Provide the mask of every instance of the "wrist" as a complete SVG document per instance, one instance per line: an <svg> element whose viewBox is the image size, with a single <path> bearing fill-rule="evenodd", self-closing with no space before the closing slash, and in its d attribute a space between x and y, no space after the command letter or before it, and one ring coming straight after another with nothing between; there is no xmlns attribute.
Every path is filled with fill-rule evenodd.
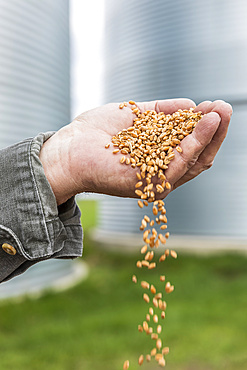
<svg viewBox="0 0 247 370"><path fill-rule="evenodd" d="M58 206L64 203L74 195L76 194L76 185L74 182L73 177L71 173L71 143L73 139L72 133L68 125L64 127L57 132L44 143L41 149L39 157L43 167L45 175L51 187L56 199Z"/></svg>

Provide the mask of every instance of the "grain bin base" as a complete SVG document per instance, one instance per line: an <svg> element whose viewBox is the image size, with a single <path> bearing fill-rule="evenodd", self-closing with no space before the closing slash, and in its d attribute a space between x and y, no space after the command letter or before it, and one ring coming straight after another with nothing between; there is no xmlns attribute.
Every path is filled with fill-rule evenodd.
<svg viewBox="0 0 247 370"><path fill-rule="evenodd" d="M190 253L201 254L209 254L221 252L235 252L247 254L247 240L234 238L229 238L225 239L217 236L175 235L171 235L167 243L167 248ZM113 250L118 250L122 253L126 251L136 253L144 243L142 239L142 234L124 233L110 231L106 231L96 228L91 231L89 236L91 240L98 243L104 247Z"/></svg>

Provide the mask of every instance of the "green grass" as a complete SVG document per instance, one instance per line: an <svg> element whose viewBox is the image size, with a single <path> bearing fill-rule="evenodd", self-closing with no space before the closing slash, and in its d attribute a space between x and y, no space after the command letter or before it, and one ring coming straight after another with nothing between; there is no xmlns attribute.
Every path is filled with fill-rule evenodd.
<svg viewBox="0 0 247 370"><path fill-rule="evenodd" d="M0 370L103 370L120 370L125 359L129 359L131 363L130 369L138 369L137 360L141 353L148 353L155 343L145 334L137 332L137 325L144 320L148 306L142 299L143 289L131 282L132 273L137 273L139 281L144 278L155 283L161 270L148 271L152 274L146 277L146 270L136 270L135 262L139 256L106 251L88 240L86 234L84 258L90 267L90 273L87 279L68 291L56 294L49 292L37 300L26 299L19 303L8 302L0 306ZM247 370L247 321L246 317L247 305L247 257L235 255L223 255L211 257L197 257L180 254L178 260L168 259L163 265L167 277L175 286L175 291L166 297L168 305L162 335L164 344L170 347L166 369L173 370ZM156 370L158 368L153 361L149 366L143 364L142 369Z"/></svg>
<svg viewBox="0 0 247 370"><path fill-rule="evenodd" d="M77 202L80 208L81 212L81 223L85 232L86 231L97 224L97 216L96 218L98 206L98 202L92 199L87 199L89 200L78 200Z"/></svg>

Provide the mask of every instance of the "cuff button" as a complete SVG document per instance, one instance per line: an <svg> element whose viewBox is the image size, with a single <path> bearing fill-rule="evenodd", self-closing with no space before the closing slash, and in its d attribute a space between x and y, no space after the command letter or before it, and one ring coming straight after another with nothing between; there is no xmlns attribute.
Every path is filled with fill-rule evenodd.
<svg viewBox="0 0 247 370"><path fill-rule="evenodd" d="M7 254L11 255L15 255L16 253L16 249L11 245L7 243L3 243L5 244L2 244L2 248Z"/></svg>

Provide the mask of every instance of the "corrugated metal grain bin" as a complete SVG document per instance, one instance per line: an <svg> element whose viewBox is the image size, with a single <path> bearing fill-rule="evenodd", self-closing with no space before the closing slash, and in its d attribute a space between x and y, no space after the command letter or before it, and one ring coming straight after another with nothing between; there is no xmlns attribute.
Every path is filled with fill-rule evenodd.
<svg viewBox="0 0 247 370"><path fill-rule="evenodd" d="M120 1L106 0L105 76L105 102L133 99L137 101L176 97L190 97L198 103L204 100L225 99L233 105L234 113L228 136L220 152L217 156L213 168L171 194L166 201L169 223L169 230L174 234L206 235L247 239L247 148L245 141L247 130L246 120L247 114L247 74L246 70L247 60L247 1L232 1L228 0L220 1L213 0L205 1L170 1L164 0L146 1L134 0ZM117 198L111 199L107 197L101 202L99 231L115 231L138 232L140 219L143 211L137 208L136 202Z"/></svg>
<svg viewBox="0 0 247 370"><path fill-rule="evenodd" d="M1 132L0 139L0 147L5 147L22 139L33 136L40 132L44 132L57 129L70 121L70 67L69 44L69 0L39 1L31 0L27 1L9 0L10 1L0 0L0 128ZM34 266L31 270L36 271L36 275L31 273L33 285L47 286L59 277L67 275L72 268L71 261L55 261ZM9 284L9 293L14 294L21 290L14 282L10 282L3 285L5 290ZM22 279L22 288L29 278L29 272L25 272L24 276L17 279ZM39 282L35 281L35 276L39 278Z"/></svg>

